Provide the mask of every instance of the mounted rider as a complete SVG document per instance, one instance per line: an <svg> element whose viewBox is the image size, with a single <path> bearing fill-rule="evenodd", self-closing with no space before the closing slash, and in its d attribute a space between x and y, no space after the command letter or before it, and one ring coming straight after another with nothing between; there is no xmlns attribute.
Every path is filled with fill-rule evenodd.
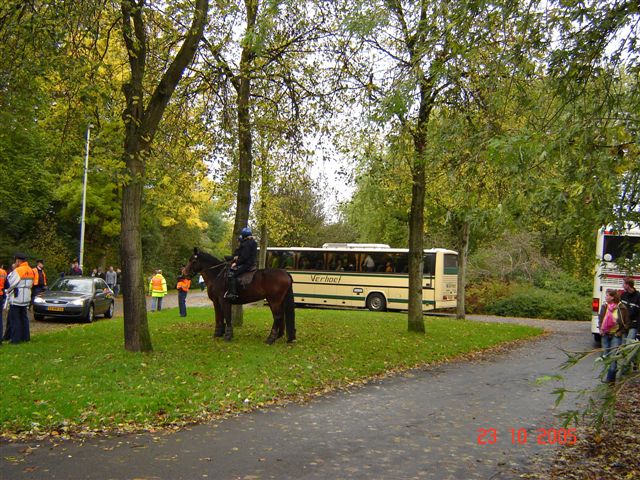
<svg viewBox="0 0 640 480"><path fill-rule="evenodd" d="M241 274L255 268L257 260L257 243L254 238L250 228L244 226L239 237L240 242L238 248L234 251L234 255L232 263L228 273L228 290L225 294L224 298L231 303L238 302L238 288L237 284L238 278Z"/></svg>

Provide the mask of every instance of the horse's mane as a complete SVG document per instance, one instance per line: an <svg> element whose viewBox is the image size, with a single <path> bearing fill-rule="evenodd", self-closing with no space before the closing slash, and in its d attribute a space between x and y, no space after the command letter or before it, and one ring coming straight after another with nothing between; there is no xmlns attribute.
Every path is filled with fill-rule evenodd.
<svg viewBox="0 0 640 480"><path fill-rule="evenodd" d="M224 263L224 261L217 258L210 254L200 250L197 254L199 259L204 263L219 264Z"/></svg>

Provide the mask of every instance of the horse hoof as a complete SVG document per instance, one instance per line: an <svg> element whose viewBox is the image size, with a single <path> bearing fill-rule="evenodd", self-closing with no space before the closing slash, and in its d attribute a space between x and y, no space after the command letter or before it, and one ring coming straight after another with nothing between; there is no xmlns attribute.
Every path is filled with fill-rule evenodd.
<svg viewBox="0 0 640 480"><path fill-rule="evenodd" d="M224 333L222 332L214 332L214 333L213 337L216 338L220 338L224 336Z"/></svg>
<svg viewBox="0 0 640 480"><path fill-rule="evenodd" d="M225 342L226 341L229 342L232 340L233 336L231 335L227 335L225 334L223 338Z"/></svg>
<svg viewBox="0 0 640 480"><path fill-rule="evenodd" d="M297 343L297 339L295 338L290 338L286 340L288 344L293 344Z"/></svg>

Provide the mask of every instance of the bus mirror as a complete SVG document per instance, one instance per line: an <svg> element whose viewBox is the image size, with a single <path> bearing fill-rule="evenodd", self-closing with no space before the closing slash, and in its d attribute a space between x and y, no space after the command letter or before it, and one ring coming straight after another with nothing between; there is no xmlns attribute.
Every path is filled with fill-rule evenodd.
<svg viewBox="0 0 640 480"><path fill-rule="evenodd" d="M604 261L609 262L611 262L613 260L613 256L609 253L606 253L603 257Z"/></svg>

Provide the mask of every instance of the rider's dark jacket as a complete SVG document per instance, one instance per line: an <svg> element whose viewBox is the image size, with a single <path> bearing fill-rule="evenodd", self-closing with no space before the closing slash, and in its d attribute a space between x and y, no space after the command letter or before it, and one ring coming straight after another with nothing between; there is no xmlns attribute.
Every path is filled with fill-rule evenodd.
<svg viewBox="0 0 640 480"><path fill-rule="evenodd" d="M235 273L236 275L248 271L256 265L257 257L257 243L253 237L249 236L241 240L239 246L234 252L234 257L237 257Z"/></svg>

